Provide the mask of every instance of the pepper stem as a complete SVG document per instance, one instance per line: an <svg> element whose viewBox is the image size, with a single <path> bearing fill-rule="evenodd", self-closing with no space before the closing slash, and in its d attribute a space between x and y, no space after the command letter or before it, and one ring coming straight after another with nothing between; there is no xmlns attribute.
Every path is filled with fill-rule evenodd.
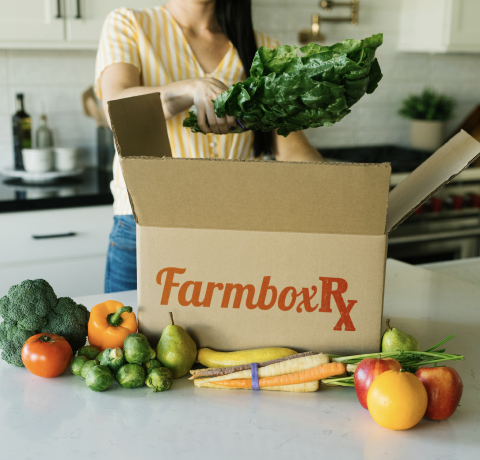
<svg viewBox="0 0 480 460"><path fill-rule="evenodd" d="M171 321L171 324L174 325L173 314L172 312L169 312L170 317Z"/></svg>
<svg viewBox="0 0 480 460"><path fill-rule="evenodd" d="M112 326L119 326L123 322L123 318L121 318L121 315L126 312L131 314L132 310L132 307L128 306L124 306L120 308L113 314L112 313L107 316L107 322Z"/></svg>
<svg viewBox="0 0 480 460"><path fill-rule="evenodd" d="M392 329L390 325L390 319L386 319L386 323L388 331L391 331Z"/></svg>

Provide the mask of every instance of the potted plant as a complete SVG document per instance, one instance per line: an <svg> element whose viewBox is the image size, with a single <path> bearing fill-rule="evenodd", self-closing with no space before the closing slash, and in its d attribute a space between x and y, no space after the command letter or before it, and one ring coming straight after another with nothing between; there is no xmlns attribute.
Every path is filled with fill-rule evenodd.
<svg viewBox="0 0 480 460"><path fill-rule="evenodd" d="M404 100L398 114L412 120L411 127L411 143L413 148L433 151L439 148L443 142L443 134L445 122L452 117L453 111L455 104L453 99L445 95L439 94L434 90L430 88L426 88L420 95L410 95Z"/></svg>

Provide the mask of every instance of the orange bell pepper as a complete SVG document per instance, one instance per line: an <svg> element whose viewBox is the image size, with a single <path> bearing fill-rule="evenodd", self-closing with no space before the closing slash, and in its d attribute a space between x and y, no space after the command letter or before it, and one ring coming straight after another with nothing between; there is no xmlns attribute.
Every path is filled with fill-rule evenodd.
<svg viewBox="0 0 480 460"><path fill-rule="evenodd" d="M113 300L108 300L97 305L92 308L88 325L88 337L89 343L101 349L102 351L108 348L119 348L123 349L123 344L125 339L129 334L137 332L137 323L135 314L130 306L125 306L120 302Z"/></svg>

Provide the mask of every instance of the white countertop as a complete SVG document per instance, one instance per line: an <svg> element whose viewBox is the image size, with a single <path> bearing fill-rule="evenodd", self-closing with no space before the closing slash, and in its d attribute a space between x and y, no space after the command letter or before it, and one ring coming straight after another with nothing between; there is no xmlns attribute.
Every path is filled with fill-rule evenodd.
<svg viewBox="0 0 480 460"><path fill-rule="evenodd" d="M0 361L0 460L112 459L119 460L170 459L298 459L386 459L390 460L421 459L480 459L480 366L478 357L480 334L480 285L460 278L456 265L457 277L448 276L448 263L443 264L442 273L389 260L387 266L384 316L389 317L395 326L407 331L419 339L421 348L426 349L454 332L457 337L447 344L447 352L465 354L466 361L449 364L458 370L464 382L464 391L460 406L450 419L440 422L423 419L414 429L398 432L380 428L358 402L353 388L329 388L308 394L235 390L197 389L185 378L175 380L170 391L155 394L147 387L131 390L124 389L116 384L103 394L89 391L82 379L68 373L52 380L35 377L23 368L16 368ZM136 307L136 292L130 292L76 298L90 308L102 300L113 298ZM480 272L480 260L476 259L477 273Z"/></svg>

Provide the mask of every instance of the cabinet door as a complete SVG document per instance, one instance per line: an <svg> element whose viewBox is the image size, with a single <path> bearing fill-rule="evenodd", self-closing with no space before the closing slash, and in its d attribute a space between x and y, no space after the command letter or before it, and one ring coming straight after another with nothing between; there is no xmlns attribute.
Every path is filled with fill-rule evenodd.
<svg viewBox="0 0 480 460"><path fill-rule="evenodd" d="M66 0L67 19L66 20L66 31L67 41L72 42L98 43L102 27L106 17L109 12L117 8L124 7L135 9L149 8L165 4L167 0L104 0L100 1L96 0Z"/></svg>
<svg viewBox="0 0 480 460"><path fill-rule="evenodd" d="M113 223L112 206L95 206L89 207L11 213L0 213L0 294L0 298L6 293L9 287L26 279L44 278L51 284L58 296L71 296L93 294L103 292L106 258L109 236ZM41 235L45 238L33 239L33 235ZM60 236L72 232L73 236Z"/></svg>
<svg viewBox="0 0 480 460"><path fill-rule="evenodd" d="M34 263L16 265L5 268L0 265L0 292L1 296L6 294L10 286L18 284L27 279L45 279L53 288L58 297L68 296L69 297L99 294L104 292L104 284L106 261L106 256L96 256L69 260ZM92 305L86 306L91 309Z"/></svg>
<svg viewBox="0 0 480 460"><path fill-rule="evenodd" d="M456 0L452 5L452 11L449 46L449 51L468 52L480 52L480 28L479 24L480 12L480 0Z"/></svg>
<svg viewBox="0 0 480 460"><path fill-rule="evenodd" d="M0 41L5 42L30 42L34 41L49 42L64 41L63 0L0 0Z"/></svg>

